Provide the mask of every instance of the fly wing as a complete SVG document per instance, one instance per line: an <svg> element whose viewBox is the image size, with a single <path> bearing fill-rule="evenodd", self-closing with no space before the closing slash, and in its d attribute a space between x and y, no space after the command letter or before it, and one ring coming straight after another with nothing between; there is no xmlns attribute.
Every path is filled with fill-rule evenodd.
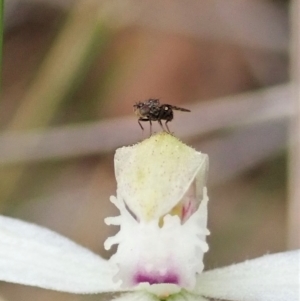
<svg viewBox="0 0 300 301"><path fill-rule="evenodd" d="M172 109L185 112L192 112L188 109L187 109L175 106L171 106Z"/></svg>

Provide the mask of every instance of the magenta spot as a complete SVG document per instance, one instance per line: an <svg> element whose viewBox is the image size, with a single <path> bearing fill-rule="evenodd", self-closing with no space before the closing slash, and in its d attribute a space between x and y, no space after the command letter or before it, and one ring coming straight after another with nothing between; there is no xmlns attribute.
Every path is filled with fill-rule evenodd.
<svg viewBox="0 0 300 301"><path fill-rule="evenodd" d="M190 201L184 205L182 209L182 220L185 222L195 211L195 209L193 205L192 201Z"/></svg>
<svg viewBox="0 0 300 301"><path fill-rule="evenodd" d="M146 282L150 284L150 285L155 284L167 283L172 284L179 284L179 280L177 275L170 273L163 276L162 275L154 274L150 274L152 275L141 273L137 273L134 279L134 280L136 284Z"/></svg>

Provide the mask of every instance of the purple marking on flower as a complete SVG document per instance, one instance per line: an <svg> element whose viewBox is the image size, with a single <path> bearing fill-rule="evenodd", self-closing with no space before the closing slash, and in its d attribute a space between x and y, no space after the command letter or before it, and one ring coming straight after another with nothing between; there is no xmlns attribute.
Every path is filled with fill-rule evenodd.
<svg viewBox="0 0 300 301"><path fill-rule="evenodd" d="M134 282L137 284L146 282L150 284L150 285L155 284L167 283L172 284L179 284L179 279L177 275L170 273L164 274L166 275L150 274L138 273L134 278Z"/></svg>

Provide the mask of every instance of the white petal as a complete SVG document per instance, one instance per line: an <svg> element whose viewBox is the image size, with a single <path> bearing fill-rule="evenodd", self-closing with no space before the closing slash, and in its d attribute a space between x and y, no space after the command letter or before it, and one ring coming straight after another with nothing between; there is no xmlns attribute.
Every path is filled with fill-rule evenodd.
<svg viewBox="0 0 300 301"><path fill-rule="evenodd" d="M56 233L44 228L12 218L0 216L0 280L10 282L41 287L43 288L75 293L92 293L114 291L117 285L112 282L112 278L116 271L111 268L110 264L99 256L63 237Z"/></svg>
<svg viewBox="0 0 300 301"><path fill-rule="evenodd" d="M227 267L205 272L200 275L197 281L196 293L200 294L207 297L229 300L244 301L300 301L300 250L268 255Z"/></svg>
<svg viewBox="0 0 300 301"><path fill-rule="evenodd" d="M115 160L115 170L118 189L118 197L122 198L130 209L139 219L147 221L156 219L168 213L182 198L189 188L192 182L196 179L196 198L200 200L203 188L205 185L208 166L208 156L199 152L187 146L171 135L166 133L160 133L149 138L134 146L121 148L116 151Z"/></svg>

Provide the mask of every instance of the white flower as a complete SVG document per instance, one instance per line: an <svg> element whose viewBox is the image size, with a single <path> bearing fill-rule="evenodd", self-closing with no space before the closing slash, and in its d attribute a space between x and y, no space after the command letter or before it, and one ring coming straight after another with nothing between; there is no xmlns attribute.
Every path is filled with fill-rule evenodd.
<svg viewBox="0 0 300 301"><path fill-rule="evenodd" d="M206 228L207 220L207 206L208 200L205 186L208 163L207 156L197 152L183 144L171 135L163 133L153 136L137 145L117 150L115 158L115 168L117 183L117 196L110 199L120 211L120 216L107 218L105 223L120 226L120 231L113 237L107 238L104 248L108 249L114 244L118 244L117 252L107 261L92 252L49 230L38 226L4 216L0 216L0 280L73 293L85 293L124 292L117 300L157 300L161 299L178 300L207 300L206 297L230 300L269 301L283 300L294 301L299 300L299 275L300 251L294 251L266 256L224 268L203 272L203 255L208 249L205 238L209 233Z"/></svg>

